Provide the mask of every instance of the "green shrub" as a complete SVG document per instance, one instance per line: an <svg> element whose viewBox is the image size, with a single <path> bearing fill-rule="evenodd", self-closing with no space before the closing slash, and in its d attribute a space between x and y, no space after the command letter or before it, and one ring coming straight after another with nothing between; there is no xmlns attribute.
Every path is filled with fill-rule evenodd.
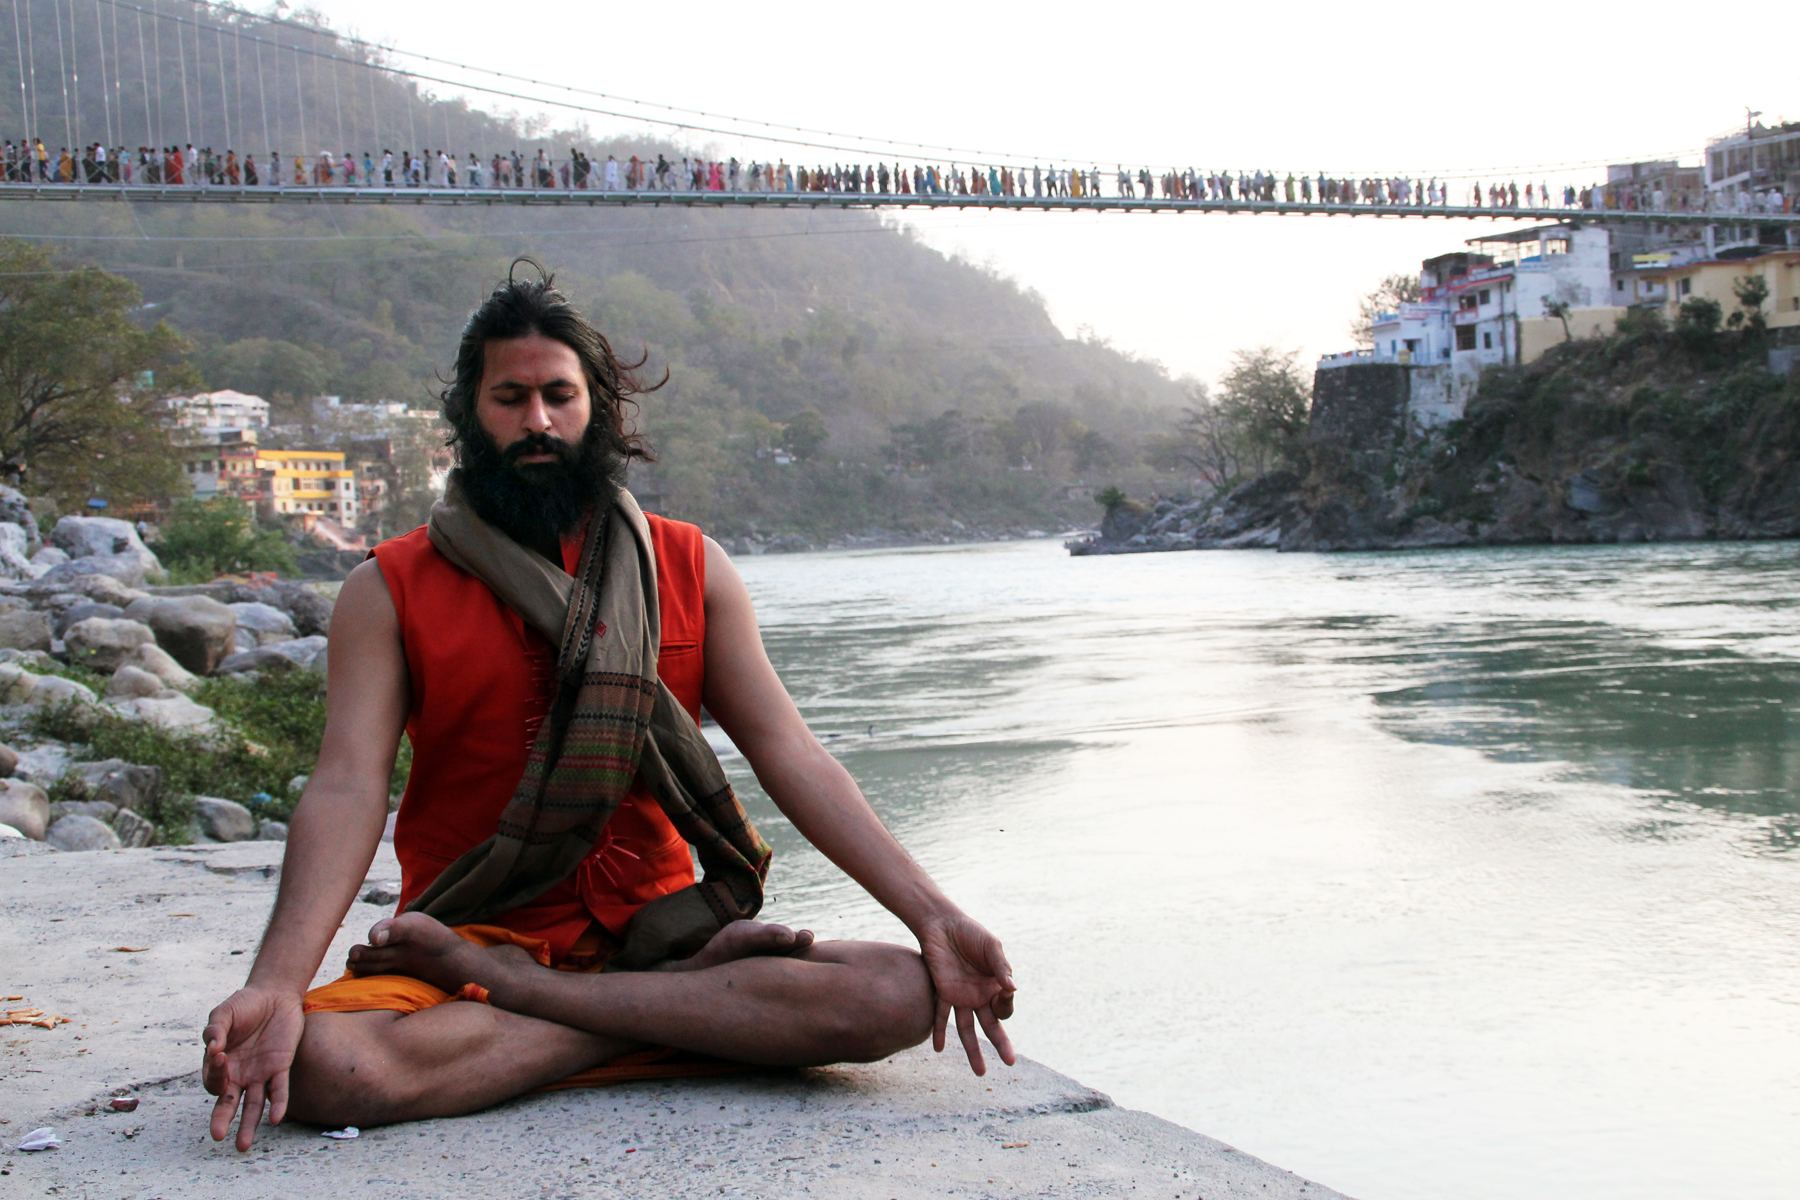
<svg viewBox="0 0 1800 1200"><path fill-rule="evenodd" d="M172 579L178 582L201 582L226 574L268 570L292 575L298 570L293 550L278 530L257 527L243 502L223 496L202 500L189 499L177 502L161 532L156 551Z"/></svg>
<svg viewBox="0 0 1800 1200"><path fill-rule="evenodd" d="M314 772L325 723L324 678L313 671L297 670L266 674L254 683L222 678L205 680L194 692L194 700L214 709L236 737L168 731L86 706L67 704L41 710L31 719L30 729L39 735L84 746L87 759L118 758L130 763L162 767L165 793L171 803L191 805L192 795L212 795L242 803L260 815L283 821L290 817L296 797L286 787L294 777ZM389 789L391 795L403 789L411 763L411 744L403 737Z"/></svg>

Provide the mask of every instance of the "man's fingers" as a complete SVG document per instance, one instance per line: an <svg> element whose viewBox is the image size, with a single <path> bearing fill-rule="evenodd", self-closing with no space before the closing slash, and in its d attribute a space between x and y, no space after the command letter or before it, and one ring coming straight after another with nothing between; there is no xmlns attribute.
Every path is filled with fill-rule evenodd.
<svg viewBox="0 0 1800 1200"><path fill-rule="evenodd" d="M280 1125L285 1116L288 1103L289 1079L289 1072L284 1070L277 1073L270 1082L269 1089L270 1106L269 1121L272 1126Z"/></svg>
<svg viewBox="0 0 1800 1200"><path fill-rule="evenodd" d="M236 1146L240 1152L248 1151L251 1147L257 1128L261 1121L264 1098L264 1085L260 1082L251 1085L245 1093L243 1109L240 1116Z"/></svg>
<svg viewBox="0 0 1800 1200"><path fill-rule="evenodd" d="M1014 991L1009 989L1003 991L995 997L991 1005L994 1016L1000 1020L1008 1020L1014 1013Z"/></svg>
<svg viewBox="0 0 1800 1200"><path fill-rule="evenodd" d="M946 1026L951 1007L941 996L937 998L933 1034L933 1051L941 1053L946 1047Z"/></svg>
<svg viewBox="0 0 1800 1200"><path fill-rule="evenodd" d="M974 1017L970 1009L959 1007L954 1011L958 1034L967 1054L972 1069L977 1076L984 1075L986 1070L984 1059L976 1032Z"/></svg>
<svg viewBox="0 0 1800 1200"><path fill-rule="evenodd" d="M988 1008L983 1008L976 1013L983 1029L1005 1065L1010 1066L1015 1065L1017 1057L1006 1031L1000 1024L997 1015Z"/></svg>
<svg viewBox="0 0 1800 1200"><path fill-rule="evenodd" d="M229 1132L232 1119L237 1110L240 1091L225 1080L213 1109L210 1125L210 1134L214 1141L223 1141Z"/></svg>

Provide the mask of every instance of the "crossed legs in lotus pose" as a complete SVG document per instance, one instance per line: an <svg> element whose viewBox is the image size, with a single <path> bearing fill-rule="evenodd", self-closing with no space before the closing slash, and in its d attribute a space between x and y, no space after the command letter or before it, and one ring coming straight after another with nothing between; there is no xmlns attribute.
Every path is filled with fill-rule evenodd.
<svg viewBox="0 0 1800 1200"><path fill-rule="evenodd" d="M670 1046L746 1063L784 1067L874 1061L921 1042L932 1032L935 999L928 973L918 953L889 944L853 941L816 943L809 932L743 921L728 926L694 957L652 972L582 974L544 968L518 947L479 948L427 915L406 914L376 923L369 944L351 950L350 969L358 975L405 974L453 993L469 982L487 988L490 1004L448 1003L407 1015L388 1011L309 1014L292 1071L290 1115L306 1122L370 1125L470 1112L647 1046Z"/></svg>

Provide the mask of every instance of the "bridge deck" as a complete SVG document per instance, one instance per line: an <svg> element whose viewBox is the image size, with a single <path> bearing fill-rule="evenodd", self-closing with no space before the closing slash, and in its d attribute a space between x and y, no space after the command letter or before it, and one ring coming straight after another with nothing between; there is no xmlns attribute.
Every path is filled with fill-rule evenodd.
<svg viewBox="0 0 1800 1200"><path fill-rule="evenodd" d="M1638 225L1701 224L1800 225L1800 213L1659 212L1548 207L1493 207L1230 200L1189 200L1121 197L1049 198L983 195L920 195L835 192L615 191L584 189L290 186L178 186L39 183L0 185L0 200L94 202L378 205L521 206L615 208L678 206L691 208L922 209L1161 213L1236 213L1317 216L1472 219Z"/></svg>

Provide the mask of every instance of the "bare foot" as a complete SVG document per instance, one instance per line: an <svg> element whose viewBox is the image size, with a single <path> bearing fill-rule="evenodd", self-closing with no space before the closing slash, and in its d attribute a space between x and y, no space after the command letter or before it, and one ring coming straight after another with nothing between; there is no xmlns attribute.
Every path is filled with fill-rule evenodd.
<svg viewBox="0 0 1800 1200"><path fill-rule="evenodd" d="M674 971L702 970L747 957L792 955L810 947L815 940L811 930L797 930L781 925L744 920L730 923L721 929L704 947L689 958L661 964L657 970Z"/></svg>
<svg viewBox="0 0 1800 1200"><path fill-rule="evenodd" d="M348 956L348 969L357 976L398 975L416 978L452 994L470 982L490 989L522 967L537 965L524 950L511 945L486 949L471 943L435 919L420 913L407 913L379 921L370 929L369 944L352 947Z"/></svg>

